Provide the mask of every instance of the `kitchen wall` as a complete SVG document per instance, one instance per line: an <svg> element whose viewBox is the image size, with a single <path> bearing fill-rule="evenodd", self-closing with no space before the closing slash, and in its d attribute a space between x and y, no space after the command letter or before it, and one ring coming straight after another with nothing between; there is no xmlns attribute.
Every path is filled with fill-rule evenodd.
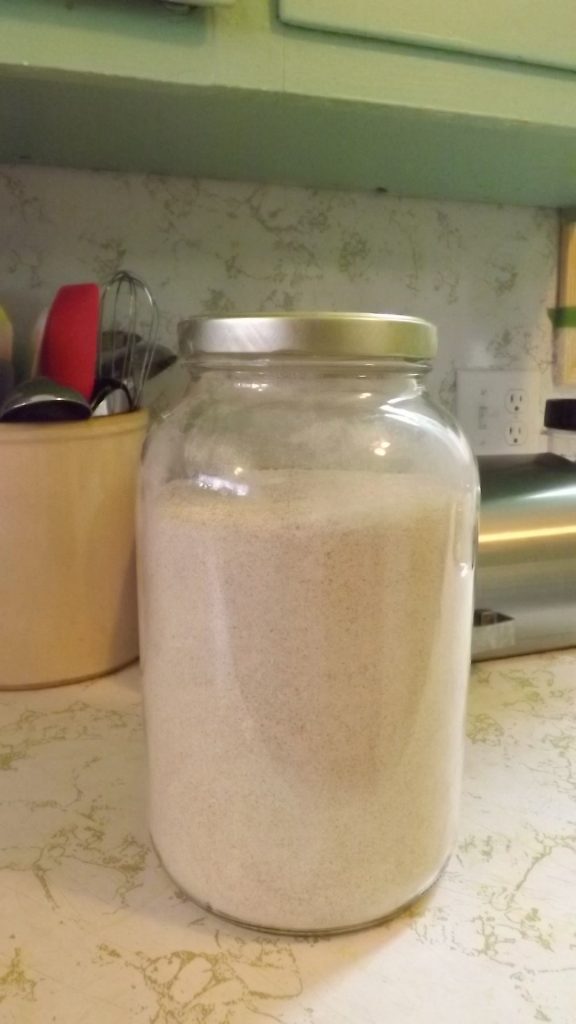
<svg viewBox="0 0 576 1024"><path fill-rule="evenodd" d="M446 405L454 406L455 368L474 365L537 368L542 374L542 398L550 388L550 329L546 310L554 301L557 230L556 214L549 210L403 199L380 194L304 190L296 188L40 168L0 166L0 301L13 317L21 346L25 343L35 316L61 283L103 278L122 265L145 277L157 296L161 312L161 341L173 346L177 321L192 314L283 309L389 311L426 317L439 326L441 347L431 387Z"/></svg>

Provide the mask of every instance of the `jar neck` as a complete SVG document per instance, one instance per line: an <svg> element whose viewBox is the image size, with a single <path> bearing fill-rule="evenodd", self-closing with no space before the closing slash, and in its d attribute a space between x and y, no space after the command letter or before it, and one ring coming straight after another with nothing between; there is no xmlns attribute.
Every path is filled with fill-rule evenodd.
<svg viewBox="0 0 576 1024"><path fill-rule="evenodd" d="M278 380L321 379L348 381L352 382L367 379L379 380L403 378L407 381L413 381L417 387L423 388L426 375L430 372L431 366L430 362L390 358L375 360L353 360L300 357L279 354L268 358L239 356L235 358L229 356L205 356L187 361L186 365L194 377L210 374L221 374L230 378L245 379L265 377Z"/></svg>

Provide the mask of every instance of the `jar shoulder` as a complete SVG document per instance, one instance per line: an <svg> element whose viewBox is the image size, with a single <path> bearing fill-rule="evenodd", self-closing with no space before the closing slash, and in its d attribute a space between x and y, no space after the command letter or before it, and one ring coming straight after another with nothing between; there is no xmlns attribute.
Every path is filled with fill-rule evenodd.
<svg viewBox="0 0 576 1024"><path fill-rule="evenodd" d="M240 382L195 381L183 401L153 430L146 457L146 465L164 466L169 477L207 475L221 478L241 472L270 468L335 469L425 474L468 488L476 486L475 460L461 431L451 414L431 398L426 389L409 380L322 382L314 381L280 382L255 378Z"/></svg>

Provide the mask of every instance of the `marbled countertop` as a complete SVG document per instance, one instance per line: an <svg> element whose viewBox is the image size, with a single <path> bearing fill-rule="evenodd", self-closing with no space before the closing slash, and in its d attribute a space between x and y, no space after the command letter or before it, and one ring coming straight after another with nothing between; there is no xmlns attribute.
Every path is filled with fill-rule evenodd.
<svg viewBox="0 0 576 1024"><path fill-rule="evenodd" d="M492 662L474 668L469 706L467 759L459 844L437 888L407 913L387 924L356 935L318 940L276 938L245 931L209 916L180 894L161 868L148 840L145 817L144 750L138 669L134 668L101 681L43 691L0 694L0 1021L4 1024L387 1024L527 1024L532 1021L572 1024L576 1021L576 652Z"/></svg>

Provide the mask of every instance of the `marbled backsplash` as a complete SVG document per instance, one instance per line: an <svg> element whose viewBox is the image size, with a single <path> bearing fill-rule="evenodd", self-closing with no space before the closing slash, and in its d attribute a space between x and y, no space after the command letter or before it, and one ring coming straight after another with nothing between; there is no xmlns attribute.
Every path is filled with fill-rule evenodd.
<svg viewBox="0 0 576 1024"><path fill-rule="evenodd" d="M319 310L388 311L425 317L439 325L441 346L431 388L448 406L453 404L456 366L484 365L538 368L543 376L543 396L549 389L551 334L546 310L554 301L556 263L557 219L554 211L397 198L382 194L306 190L297 188L26 167L0 167L0 300L14 320L20 345L24 346L34 318L61 283L102 278L124 265L145 278L159 299L162 341L174 346L177 320L195 313L223 313L299 309Z"/></svg>

